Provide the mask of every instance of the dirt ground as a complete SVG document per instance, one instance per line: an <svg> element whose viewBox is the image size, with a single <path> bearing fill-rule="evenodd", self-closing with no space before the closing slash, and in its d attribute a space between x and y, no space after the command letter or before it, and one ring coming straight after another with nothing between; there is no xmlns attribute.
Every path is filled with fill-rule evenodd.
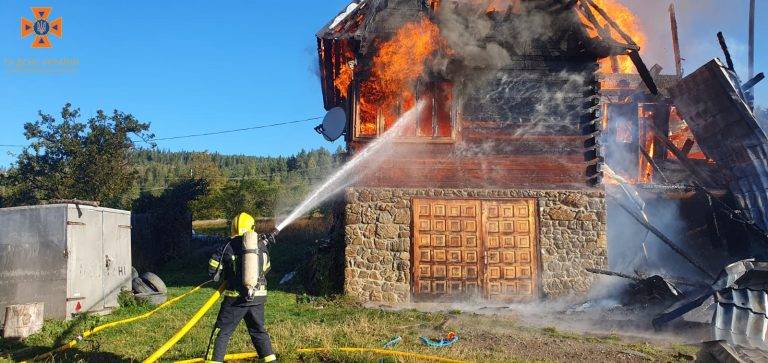
<svg viewBox="0 0 768 363"><path fill-rule="evenodd" d="M387 306L377 307L391 310L410 309L433 313L448 312L447 319L443 326L461 331L465 344L471 345L471 349L476 351L472 356L482 356L485 351L490 359L497 359L507 351L509 361L590 362L692 361L699 348L698 344L709 339L709 325L679 322L662 331L655 331L650 323L651 315L617 307L593 306L583 307L584 303L562 302L540 302L531 304L487 305L475 303L436 304L428 303L414 303L397 309Z"/></svg>

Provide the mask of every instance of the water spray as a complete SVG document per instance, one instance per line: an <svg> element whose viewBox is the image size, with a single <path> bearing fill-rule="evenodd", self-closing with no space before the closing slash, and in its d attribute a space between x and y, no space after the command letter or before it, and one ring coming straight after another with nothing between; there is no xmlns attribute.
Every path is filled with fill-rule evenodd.
<svg viewBox="0 0 768 363"><path fill-rule="evenodd" d="M288 225L310 210L310 209L324 201L350 184L359 176L359 173L355 175L352 174L363 161L369 158L400 134L407 125L411 124L417 119L426 103L421 99L415 106L406 112L396 120L392 127L357 153L335 173L319 186L284 219L277 225L271 235L275 236Z"/></svg>

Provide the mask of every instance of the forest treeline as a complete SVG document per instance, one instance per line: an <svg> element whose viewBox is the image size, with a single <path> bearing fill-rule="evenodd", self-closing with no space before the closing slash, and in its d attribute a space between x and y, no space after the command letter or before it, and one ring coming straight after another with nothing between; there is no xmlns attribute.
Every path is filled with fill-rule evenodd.
<svg viewBox="0 0 768 363"><path fill-rule="evenodd" d="M29 143L18 155L16 160L10 167L0 170L0 207L41 204L60 199L76 199L100 202L102 206L131 210L138 213L153 211L157 213L175 208L182 214L191 212L193 219L228 218L243 210L259 217L272 217L285 211L305 197L312 185L322 180L343 162L344 152L340 147L333 152L323 148L308 151L304 150L290 156L264 156L224 155L206 152L173 152L159 149L153 141L154 136L149 130L149 124L141 122L131 115L116 110L111 113L100 111L84 121L78 109L66 104L57 116L39 112L39 120L24 124L24 134Z"/></svg>
<svg viewBox="0 0 768 363"><path fill-rule="evenodd" d="M184 180L203 180L207 182L207 192L190 203L195 219L207 219L226 218L240 211L247 211L259 217L271 217L298 203L310 190L311 186L324 179L343 162L344 150L340 147L333 153L326 149L303 150L291 156L264 156L226 155L204 152L173 152L154 149L142 149L132 152L130 158L138 173L135 188L131 191L135 199L142 193L158 195Z"/></svg>

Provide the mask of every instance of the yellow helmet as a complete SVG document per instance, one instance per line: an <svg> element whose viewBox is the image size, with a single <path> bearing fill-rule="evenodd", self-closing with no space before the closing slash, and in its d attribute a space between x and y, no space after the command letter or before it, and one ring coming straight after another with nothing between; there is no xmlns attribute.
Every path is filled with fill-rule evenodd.
<svg viewBox="0 0 768 363"><path fill-rule="evenodd" d="M243 234L248 231L253 231L255 223L255 219L250 215L246 213L240 213L233 218L230 224L230 236L233 237L244 235Z"/></svg>

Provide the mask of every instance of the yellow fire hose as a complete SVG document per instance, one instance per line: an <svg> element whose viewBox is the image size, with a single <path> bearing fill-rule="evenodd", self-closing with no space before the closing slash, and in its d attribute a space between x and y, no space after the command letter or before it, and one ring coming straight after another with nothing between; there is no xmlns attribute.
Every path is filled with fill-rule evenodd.
<svg viewBox="0 0 768 363"><path fill-rule="evenodd" d="M181 329L159 348L142 362L145 363L151 363L156 361L171 348L191 329L218 300L226 286L226 283L222 283L219 287L204 304Z"/></svg>
<svg viewBox="0 0 768 363"><path fill-rule="evenodd" d="M187 292L164 303L149 312L129 318L100 325L90 330L86 330L77 338L60 347L30 359L33 361L50 357L59 352L64 351L76 346L78 342L102 330L149 317L158 311L180 300L201 288L210 281L206 281ZM189 332L205 314L218 300L227 284L223 282L219 287L183 327L159 348L143 361L143 363L151 363L155 362ZM342 348L306 348L298 349L297 353L315 353L337 351L351 353L372 353L390 356L408 357L421 360L448 363L463 363L464 361L423 354L382 349L341 347ZM240 360L258 358L258 354L254 352L246 353L227 354L223 360ZM191 363L204 362L203 358L195 358L176 362L180 363Z"/></svg>
<svg viewBox="0 0 768 363"><path fill-rule="evenodd" d="M343 347L339 348L304 348L296 350L299 353L315 353L337 351L352 353L372 353L391 356L407 357L425 361L429 361L445 363L463 363L466 361L457 360L430 355L384 349L368 348L360 348ZM227 354L224 359L226 361L251 359L258 358L257 352L249 352L247 353L241 353ZM196 358L185 360L177 361L174 363L195 363L204 362L204 358Z"/></svg>
<svg viewBox="0 0 768 363"><path fill-rule="evenodd" d="M159 311L169 306L195 292L211 281L211 279L197 286L183 294L167 301L158 306L154 309L143 314L113 322L103 324L89 330L85 330L81 335L65 344L49 352L36 356L28 361L36 361L51 357L55 354L65 351L74 347L82 340L105 329L147 318ZM26 363L27 361L22 361L22 363Z"/></svg>

